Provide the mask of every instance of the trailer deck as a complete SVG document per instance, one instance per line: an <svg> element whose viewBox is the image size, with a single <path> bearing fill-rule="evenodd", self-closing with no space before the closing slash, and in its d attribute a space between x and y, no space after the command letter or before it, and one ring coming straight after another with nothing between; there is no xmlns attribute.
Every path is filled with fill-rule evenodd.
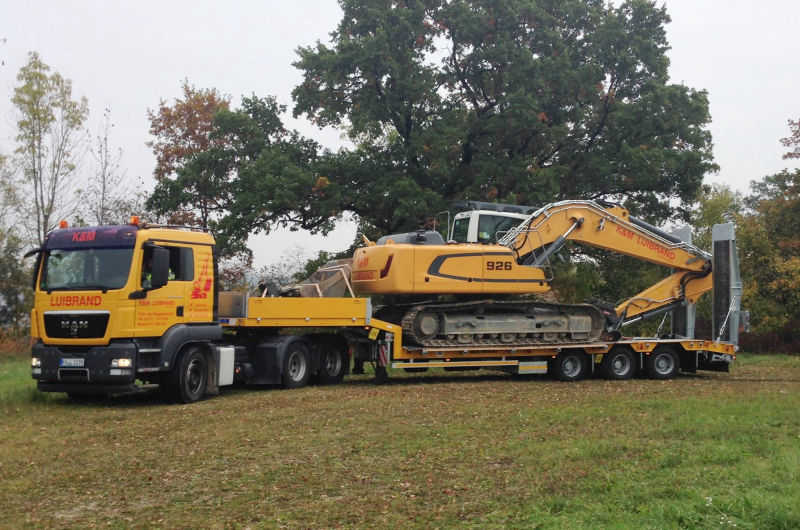
<svg viewBox="0 0 800 530"><path fill-rule="evenodd" d="M629 347L638 355L640 367L644 366L646 357L660 347L673 347L684 359L680 364L691 372L704 364L706 369L722 369L735 360L736 346L730 343L695 339L664 339L649 337L625 338L621 340L584 343L556 343L508 347L466 344L447 347L422 347L403 344L401 326L372 317L371 299L364 298L249 297L241 293L221 293L221 325L228 328L313 328L353 330L358 328L375 346L371 360L381 367L413 369L436 368L497 368L521 374L548 372L548 360L557 358L563 351L581 351L590 357L593 366L602 362L603 356L617 346Z"/></svg>

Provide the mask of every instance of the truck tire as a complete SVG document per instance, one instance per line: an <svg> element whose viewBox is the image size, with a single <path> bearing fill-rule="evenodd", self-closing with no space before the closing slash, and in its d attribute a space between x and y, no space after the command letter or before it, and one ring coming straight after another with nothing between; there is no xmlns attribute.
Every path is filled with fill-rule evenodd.
<svg viewBox="0 0 800 530"><path fill-rule="evenodd" d="M670 379L675 377L679 370L679 357L671 348L662 346L655 349L646 359L645 366L648 377L661 380Z"/></svg>
<svg viewBox="0 0 800 530"><path fill-rule="evenodd" d="M346 372L348 359L346 351L342 351L341 349L336 347L336 344L328 342L322 342L318 344L319 350L319 368L316 379L319 384L335 384L341 382Z"/></svg>
<svg viewBox="0 0 800 530"><path fill-rule="evenodd" d="M403 370L408 373L423 373L429 370L429 368L427 367L404 367Z"/></svg>
<svg viewBox="0 0 800 530"><path fill-rule="evenodd" d="M169 386L173 399L181 403L192 403L201 399L205 394L209 369L207 357L202 349L196 346L189 346L181 355L171 374Z"/></svg>
<svg viewBox="0 0 800 530"><path fill-rule="evenodd" d="M588 370L588 361L584 352L567 350L559 354L555 359L551 359L549 365L549 372L558 379L562 381L576 381L584 378Z"/></svg>
<svg viewBox="0 0 800 530"><path fill-rule="evenodd" d="M310 366L308 349L305 344L299 341L295 341L288 347L284 358L282 374L282 386L287 389L298 388L305 386L308 382L310 374Z"/></svg>
<svg viewBox="0 0 800 530"><path fill-rule="evenodd" d="M635 354L631 348L624 346L616 346L609 351L603 358L601 365L601 370L604 377L608 379L617 380L624 380L632 378L637 371Z"/></svg>

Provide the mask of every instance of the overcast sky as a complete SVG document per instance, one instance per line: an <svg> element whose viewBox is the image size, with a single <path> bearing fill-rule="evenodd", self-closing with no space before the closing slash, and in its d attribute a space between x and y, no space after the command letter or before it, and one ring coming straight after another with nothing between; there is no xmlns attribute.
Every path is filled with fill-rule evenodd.
<svg viewBox="0 0 800 530"><path fill-rule="evenodd" d="M186 78L198 88L214 87L237 100L243 94L274 95L291 109L291 89L300 82L300 74L292 65L296 47L327 39L342 15L334 0L263 0L259 2L179 1L174 0L125 2L0 0L0 99L0 153L12 152L15 119L10 102L18 71L32 49L39 52L46 64L73 81L73 95L87 97L91 108L90 128L98 130L104 107L110 107L114 126L111 142L124 150L123 163L129 177L142 176L151 186L154 157L145 143L149 138L146 110L157 107L160 100L179 96L181 80ZM715 157L721 172L707 177L707 182L722 182L746 192L750 181L798 164L780 159L784 149L778 139L788 135L787 118L800 119L800 38L800 0L666 0L672 22L668 27L672 80L709 92ZM353 224L346 223L327 238L282 232L250 242L259 264L271 263L299 248L341 250L354 238ZM286 124L334 149L342 143L339 131L319 130L305 122L288 117Z"/></svg>

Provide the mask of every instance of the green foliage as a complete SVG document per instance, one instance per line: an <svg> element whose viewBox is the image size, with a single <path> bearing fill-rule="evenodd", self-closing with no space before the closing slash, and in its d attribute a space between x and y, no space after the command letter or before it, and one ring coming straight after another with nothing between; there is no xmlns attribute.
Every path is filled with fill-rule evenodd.
<svg viewBox="0 0 800 530"><path fill-rule="evenodd" d="M22 333L28 323L29 315L33 301L33 293L31 287L31 272L22 258L24 252L23 243L20 239L12 233L0 230L0 337L6 332L13 334Z"/></svg>
<svg viewBox="0 0 800 530"><path fill-rule="evenodd" d="M725 186L706 187L698 197L699 207L693 216L694 240L696 245L707 249L711 248L711 228L715 223L734 222L743 283L743 308L750 311L752 333L743 337L743 341L755 348L779 348L795 343L793 329L800 320L800 199L800 170L790 171L785 170L777 174L768 176L751 184L751 193L745 197ZM710 321L711 305L709 297L702 297L698 306L698 316Z"/></svg>
<svg viewBox="0 0 800 530"><path fill-rule="evenodd" d="M656 221L673 215L668 198L691 204L704 174L716 168L712 161L710 133L704 128L709 120L707 95L680 85L668 85L665 26L669 19L664 9L644 1L629 1L612 8L600 1L535 2L531 0L445 2L441 0L396 2L341 0L344 15L329 46L320 43L299 49L296 65L303 73L303 82L294 90L295 115L305 114L318 125L347 126L358 148L329 157L330 182L370 199L355 201L353 211L384 233L418 227L430 213L443 209L450 200L464 198L534 204L565 198L604 197L625 200L632 209Z"/></svg>
<svg viewBox="0 0 800 530"><path fill-rule="evenodd" d="M231 111L225 104L217 107L210 122L199 134L205 147L196 149L171 147L169 138L163 140L160 148L169 152L173 175L161 178L148 201L147 206L162 214L179 211L187 212L201 224L215 233L221 254L226 257L248 252L246 242L249 235L261 232L267 233L275 226L326 232L331 229L342 207L341 188L330 188L328 179L312 169L318 158L319 144L284 128L280 116L286 109L273 98L243 97L241 108Z"/></svg>
<svg viewBox="0 0 800 530"><path fill-rule="evenodd" d="M786 152L783 156L784 159L800 159L800 119L796 120L792 120L788 120L788 125L790 129L790 136L781 139L781 143L786 147L790 148L790 151Z"/></svg>
<svg viewBox="0 0 800 530"><path fill-rule="evenodd" d="M752 192L746 201L751 209L740 221L737 239L739 243L743 277L745 282L743 298L752 315L753 331L757 333L773 332L800 320L800 231L800 170L790 171L785 170L752 184Z"/></svg>
<svg viewBox="0 0 800 530"><path fill-rule="evenodd" d="M27 63L20 70L17 76L19 84L14 90L12 102L18 114L17 131L16 165L21 169L21 175L15 184L16 206L19 211L20 222L28 229L30 239L41 244L47 233L55 227L57 222L71 213L71 195L74 188L73 177L80 153L82 127L88 115L88 104L86 99L72 100L72 83L56 72L50 73L50 67L44 63L36 52L31 52Z"/></svg>
<svg viewBox="0 0 800 530"><path fill-rule="evenodd" d="M220 186L214 177L191 166L195 158L218 146L222 140L212 137L215 113L228 108L229 100L214 89L197 89L185 79L182 85L183 96L176 99L171 105L162 100L157 110L147 110L150 123L150 133L155 139L147 144L152 148L157 161L154 173L158 182L156 187L145 206L160 215L169 216L169 221L176 224L198 225L204 228L210 228L222 209L219 203Z"/></svg>

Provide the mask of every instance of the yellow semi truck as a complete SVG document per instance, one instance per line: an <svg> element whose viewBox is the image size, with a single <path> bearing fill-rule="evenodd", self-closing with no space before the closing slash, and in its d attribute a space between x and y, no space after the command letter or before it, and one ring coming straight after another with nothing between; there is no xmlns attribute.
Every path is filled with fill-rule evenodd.
<svg viewBox="0 0 800 530"><path fill-rule="evenodd" d="M385 378L390 367L414 370L441 367L452 369L494 368L517 374L550 373L564 380L576 380L598 370L609 378L622 379L644 370L653 378L671 378L680 370L727 370L736 352L729 317L715 340L697 340L689 334L667 338L625 338L609 334L577 340L445 342L441 344L405 344L402 322L376 316L371 298L353 293L350 275L340 272L350 297L271 297L219 291L214 237L204 231L180 227L143 224L134 217L128 225L70 228L65 225L49 234L41 248L29 253L37 256L34 276L35 302L31 315L32 375L42 392L65 392L73 398L135 391L141 384L156 383L167 397L188 404L231 384L278 385L293 389L312 382L337 383L347 374L352 360L374 363L376 377ZM736 254L731 230L725 251L729 257ZM492 253L489 245L473 244L471 251Z"/></svg>

